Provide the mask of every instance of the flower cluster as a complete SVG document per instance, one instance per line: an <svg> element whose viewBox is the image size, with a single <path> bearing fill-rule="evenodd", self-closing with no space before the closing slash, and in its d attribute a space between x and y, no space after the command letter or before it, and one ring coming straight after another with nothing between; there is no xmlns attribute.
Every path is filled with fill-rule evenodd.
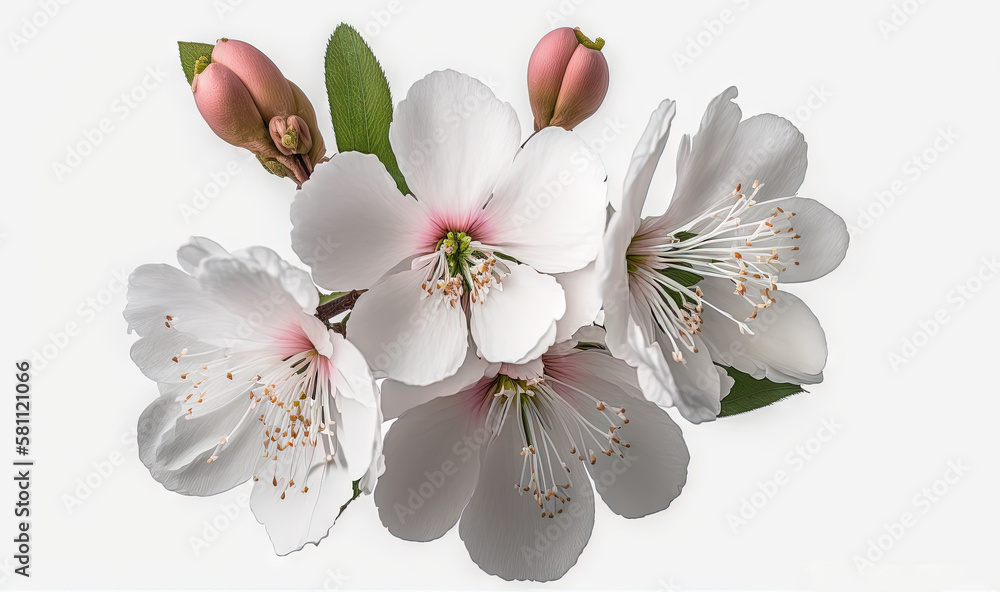
<svg viewBox="0 0 1000 592"><path fill-rule="evenodd" d="M485 571L505 579L546 581L559 578L576 563L594 528L595 490L613 512L634 519L666 509L686 484L689 453L669 406L692 424L772 404L775 382L786 395L821 380L827 354L825 335L815 315L783 285L816 279L836 268L845 255L849 238L843 220L817 201L796 194L806 171L806 143L791 122L770 114L743 119L732 87L712 101L697 133L679 142L674 195L665 213L643 217L644 204L676 110L668 99L654 112L627 168L620 203L609 204L606 166L574 129L599 109L610 85L603 41L566 27L547 34L533 52L526 74L535 130L526 140L514 109L478 80L451 70L433 72L414 84L391 112L391 125L361 121L361 131L376 137L368 149L344 149L358 118L337 119L343 110L331 108L340 152L327 159L312 106L263 54L246 43L224 39L192 65L197 108L219 137L279 163L300 188L291 205L291 247L310 272L289 264L268 248L255 247L231 253L206 238L194 238L177 252L180 267L144 264L131 275L125 317L138 336L131 358L160 391L139 421L140 457L156 481L184 495L211 495L252 480L251 507L281 555L321 541L351 499L372 492L382 524L397 537L413 541L436 540L456 525L471 557ZM328 49L328 68L346 46L357 63L378 63L354 31L338 29ZM356 80L337 70L347 93L363 86L374 106L389 87L360 69ZM383 439L381 423L395 418Z"/></svg>

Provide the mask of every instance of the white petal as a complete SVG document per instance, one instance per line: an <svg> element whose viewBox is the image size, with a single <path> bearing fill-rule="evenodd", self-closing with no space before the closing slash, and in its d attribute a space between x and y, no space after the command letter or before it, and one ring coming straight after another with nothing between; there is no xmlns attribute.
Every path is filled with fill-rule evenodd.
<svg viewBox="0 0 1000 592"><path fill-rule="evenodd" d="M426 221L425 211L414 199L400 194L395 183L376 156L355 152L337 154L330 162L317 165L310 179L297 194L291 207L292 233L292 246L299 258L311 268L314 281L329 291L345 291L370 287L385 273L407 257L424 251L422 228Z"/></svg>
<svg viewBox="0 0 1000 592"><path fill-rule="evenodd" d="M556 342L563 341L572 338L579 328L592 324L600 311L602 303L600 280L596 261L578 271L554 275L565 293L566 309L565 313L557 323Z"/></svg>
<svg viewBox="0 0 1000 592"><path fill-rule="evenodd" d="M478 382L484 375L490 363L479 358L472 349L468 348L466 358L459 370L453 375L442 380L426 386L413 386L392 380L385 380L381 386L381 404L383 413L386 420L392 419L400 416L403 412L432 400L438 397L452 395Z"/></svg>
<svg viewBox="0 0 1000 592"><path fill-rule="evenodd" d="M751 215L746 218L747 223L770 216L775 206L779 206L787 213L795 212L795 216L790 219L795 233L782 233L778 244L799 247L793 254L798 265L790 265L778 277L779 283L805 282L820 278L838 267L845 257L850 238L845 222L841 217L816 200L799 197L791 197L757 205L751 209ZM801 238L792 239L793 234Z"/></svg>
<svg viewBox="0 0 1000 592"><path fill-rule="evenodd" d="M671 100L664 100L652 114L640 140L633 152L624 185L621 204L611 204L623 215L629 217L638 224L652 178L668 139L671 124L676 112L676 103Z"/></svg>
<svg viewBox="0 0 1000 592"><path fill-rule="evenodd" d="M284 290L294 297L301 308L310 315L314 314L319 303L319 296L308 272L291 265L283 259L274 251L265 247L255 246L233 252L233 256L246 263L249 268L264 271L273 277L279 280Z"/></svg>
<svg viewBox="0 0 1000 592"><path fill-rule="evenodd" d="M219 332L239 321L226 308L205 298L201 288L196 280L177 268L163 264L141 265L130 275L124 316L130 328L140 335L148 335L154 331L164 327L167 315L181 317L194 322L194 326L214 326Z"/></svg>
<svg viewBox="0 0 1000 592"><path fill-rule="evenodd" d="M364 405L354 399L346 397L337 397L337 409L340 415L340 420L337 426L337 440L342 452L348 475L351 481L359 480L370 468L373 456L380 453L381 425L378 407Z"/></svg>
<svg viewBox="0 0 1000 592"><path fill-rule="evenodd" d="M614 433L630 446L623 449L624 456L598 454L596 464L585 463L598 492L613 511L628 518L636 518L663 510L679 495L686 481L689 454L680 429L663 410L641 398L635 370L603 350L576 351L569 355L546 359L546 373L562 383L554 382L553 388L596 426L607 421L590 401L580 395L580 390L611 406L623 408L629 421Z"/></svg>
<svg viewBox="0 0 1000 592"><path fill-rule="evenodd" d="M438 538L454 526L473 493L479 474L479 448L485 441L484 425L486 408L478 403L485 399L484 386L468 392L437 398L404 412L386 434L384 451L386 468L377 485L374 496L382 522L393 535L406 540L427 541Z"/></svg>
<svg viewBox="0 0 1000 592"><path fill-rule="evenodd" d="M740 123L741 109L732 101L737 95L736 87L731 87L711 102L694 139L684 136L678 154L676 187L664 223L668 228L681 226L733 191L738 184L748 187L757 179L763 185L755 198L759 202L794 194L801 185L806 169L806 144L801 133L788 121L772 114L758 115Z"/></svg>
<svg viewBox="0 0 1000 592"><path fill-rule="evenodd" d="M486 207L486 222L481 242L500 247L503 252L545 273L560 273L578 270L595 259L600 249L607 216L607 177L603 164L578 135L556 127L549 127L542 130L529 140L495 190L494 196Z"/></svg>
<svg viewBox="0 0 1000 592"><path fill-rule="evenodd" d="M410 88L405 99L398 103L389 133L390 142L401 171L412 194L433 212L438 214L468 212L481 208L492 192L498 180L510 164L520 144L520 128L515 111L509 104L499 101L486 85L471 77L451 70L432 72Z"/></svg>
<svg viewBox="0 0 1000 592"><path fill-rule="evenodd" d="M418 268L388 275L362 296L353 310L348 329L351 340L364 355L373 369L406 384L427 385L455 374L465 358L468 345L468 325L465 314L460 305L452 306L439 292L423 298L422 284L425 278L425 270Z"/></svg>
<svg viewBox="0 0 1000 592"><path fill-rule="evenodd" d="M154 478L169 490L187 495L204 496L220 493L244 482L250 478L260 455L260 443L263 437L263 426L252 417L242 423L212 463L208 462L221 438L228 435L244 415L248 406L248 399L244 396L235 397L227 404L207 414L187 419L187 406L177 401L178 390L169 389L146 408L140 417L137 432L140 459Z"/></svg>
<svg viewBox="0 0 1000 592"><path fill-rule="evenodd" d="M626 361L636 366L640 385L645 396L649 400L663 406L675 406L688 421L698 423L715 420L721 408L722 387L719 374L705 345L698 336L694 338L698 353L683 350L683 363L674 362L671 344L661 332L656 331L656 341L648 343L637 325L630 323L628 335L634 358Z"/></svg>
<svg viewBox="0 0 1000 592"><path fill-rule="evenodd" d="M230 256L229 252L216 242L204 237L191 237L189 243L184 245L178 249L177 258L183 270L194 276L202 260L208 257L215 256Z"/></svg>
<svg viewBox="0 0 1000 592"><path fill-rule="evenodd" d="M501 290L491 289L484 302L472 303L471 308L471 333L477 345L479 356L491 362L517 363L527 354L538 347L543 338L549 337L549 342L541 344L542 352L555 341L555 333L551 326L564 315L566 309L564 291L553 277L541 274L528 266L511 264L510 272L502 281Z"/></svg>
<svg viewBox="0 0 1000 592"><path fill-rule="evenodd" d="M574 565L589 540L594 525L594 499L590 480L576 472L570 491L570 501L562 506L563 511L554 518L543 517L535 498L513 486L520 481L522 470L521 442L516 419L507 421L495 440L491 440L483 460L475 491L461 518L459 532L473 560L487 573L509 580L549 581L560 578ZM568 449L570 444L561 442L560 433L551 433L561 448Z"/></svg>
<svg viewBox="0 0 1000 592"><path fill-rule="evenodd" d="M767 378L774 381L807 384L820 382L828 353L824 332L818 320L805 303L790 293L775 290L772 294L776 302L769 307L758 311L757 318L747 323L754 335L741 335L736 323L706 305L703 315L704 322L702 336L710 348L713 358L718 362L749 374L756 378ZM732 282L718 279L707 279L699 283L705 295L705 300L722 309L738 320L745 320L754 308L742 298L733 293Z"/></svg>
<svg viewBox="0 0 1000 592"><path fill-rule="evenodd" d="M308 473L298 470L295 474L307 474L305 481L286 488L286 478L281 476L291 473L286 464L292 455L279 455L278 466L258 475L258 479L254 484L250 499L250 506L257 520L265 526L277 554L284 555L302 549L307 543L317 544L326 537L336 520L342 505L351 499L353 493L351 480L346 470L335 460L327 462L326 451L319 447L308 447L309 453L296 455L298 461L309 465ZM272 478L278 483L276 487Z"/></svg>
<svg viewBox="0 0 1000 592"><path fill-rule="evenodd" d="M597 262L598 272L600 276L604 314L604 325L607 331L607 344L610 350L615 356L635 364L626 357L628 350L628 326L630 322L631 294L627 269L626 252L639 222L617 212L611 219L604 241L604 246Z"/></svg>

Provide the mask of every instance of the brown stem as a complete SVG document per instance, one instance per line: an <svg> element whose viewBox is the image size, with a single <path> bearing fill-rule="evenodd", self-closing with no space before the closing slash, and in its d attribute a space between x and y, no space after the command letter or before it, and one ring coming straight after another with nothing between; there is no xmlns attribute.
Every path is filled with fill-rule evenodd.
<svg viewBox="0 0 1000 592"><path fill-rule="evenodd" d="M368 290L353 290L343 295L318 306L315 316L326 322L337 315L353 308L361 294Z"/></svg>

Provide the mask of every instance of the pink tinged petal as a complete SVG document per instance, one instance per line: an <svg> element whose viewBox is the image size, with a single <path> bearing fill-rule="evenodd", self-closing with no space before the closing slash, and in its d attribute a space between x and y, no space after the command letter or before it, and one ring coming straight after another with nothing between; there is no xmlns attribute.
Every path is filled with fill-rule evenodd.
<svg viewBox="0 0 1000 592"><path fill-rule="evenodd" d="M410 87L405 99L397 105L389 135L393 151L410 190L435 215L449 215L464 224L450 230L464 230L490 196L498 180L511 163L520 143L520 127L514 110L509 104L499 101L486 85L471 77L451 70L433 72Z"/></svg>
<svg viewBox="0 0 1000 592"><path fill-rule="evenodd" d="M580 43L566 68L550 125L562 127L571 130L595 113L601 105L609 89L609 69L605 56L600 50L589 48Z"/></svg>
<svg viewBox="0 0 1000 592"><path fill-rule="evenodd" d="M663 510L679 495L686 481L689 453L680 429L661 408L641 398L635 370L602 350L577 351L569 355L546 359L547 374L559 380L553 387L585 417L595 425L607 425L607 419L589 400L580 395L581 391L610 406L625 409L624 414L629 421L613 433L629 446L621 448L625 456L596 454L596 464L586 464L598 492L613 512L628 518L637 518Z"/></svg>
<svg viewBox="0 0 1000 592"><path fill-rule="evenodd" d="M579 328L592 324L600 311L602 304L602 299L596 261L578 271L560 274L554 276L564 291L566 303L566 312L559 320L557 324L556 343L572 338Z"/></svg>
<svg viewBox="0 0 1000 592"><path fill-rule="evenodd" d="M531 107L534 117L534 127L535 131L548 126L554 113L564 75L572 57L580 44L573 29L568 27L560 27L542 37L530 56L527 71L527 84Z"/></svg>
<svg viewBox="0 0 1000 592"><path fill-rule="evenodd" d="M746 323L755 334L741 335L736 323L710 307L705 306L703 337L717 363L733 367L756 378L767 378L773 381L806 384L821 382L828 351L824 332L818 320L805 303L789 292L771 291L776 302L767 308L759 310L755 319ZM738 320L745 320L754 309L741 296L733 294L732 283L724 280L707 279L700 283L705 294L705 299Z"/></svg>
<svg viewBox="0 0 1000 592"><path fill-rule="evenodd" d="M218 303L229 311L237 318L217 334L208 334L215 341L230 342L256 339L262 336L270 337L285 336L291 331L302 334L301 324L303 319L311 316L304 312L296 301L283 287L279 279L262 270L251 268L238 259L209 258L202 263L198 281L204 293L204 298ZM183 315L172 323L181 331L188 331L191 325Z"/></svg>
<svg viewBox="0 0 1000 592"><path fill-rule="evenodd" d="M230 401L208 413L187 419L188 406L176 400L181 390L173 388L165 389L162 395L148 406L139 419L137 434L140 459L149 470L153 478L169 490L187 495L204 496L220 493L244 482L249 479L260 456L263 426L252 418L248 421L243 421L249 402L245 394L247 386L234 387L228 397ZM215 451L222 437L229 437L226 445L220 452ZM227 398L227 393L216 392L216 397ZM217 454L215 461L208 460Z"/></svg>
<svg viewBox="0 0 1000 592"><path fill-rule="evenodd" d="M617 204L612 203L630 223L631 232L633 235L638 228L642 210L645 203L652 179L668 139L672 121L676 113L676 103L671 100L664 100L652 114L640 140L633 152L625 180L621 203Z"/></svg>
<svg viewBox="0 0 1000 592"><path fill-rule="evenodd" d="M403 383L423 386L446 378L456 372L465 358L468 345L468 322L460 304L453 305L439 292L425 297L421 286L426 279L426 269L418 268L387 275L361 297L353 310L349 325L351 339L376 372Z"/></svg>
<svg viewBox="0 0 1000 592"><path fill-rule="evenodd" d="M576 463L571 469L572 487L568 489L569 501L562 505L563 512L552 518L543 517L535 497L513 486L520 482L522 471L522 443L516 418L506 421L503 428L486 450L475 491L461 518L459 532L473 560L487 573L509 580L551 581L560 578L574 565L590 538L594 522L594 501L592 485ZM560 450L568 451L571 446L560 434L553 432L552 436Z"/></svg>
<svg viewBox="0 0 1000 592"><path fill-rule="evenodd" d="M351 479L346 469L336 459L327 461L327 450L318 447L308 447L308 453L294 454L294 463L303 467L293 469L290 465L293 455L279 455L276 465L263 469L254 483L250 498L250 506L257 520L265 526L276 553L283 556L301 549L308 544L317 544L327 536L339 513L340 507L353 497ZM306 475L304 482L296 481L294 486L287 486L287 474Z"/></svg>
<svg viewBox="0 0 1000 592"><path fill-rule="evenodd" d="M500 247L503 252L544 273L562 273L581 269L596 258L601 247L607 216L607 175L600 160L576 134L553 126L539 132L527 143L497 187L485 211L489 231L475 238L484 243Z"/></svg>
<svg viewBox="0 0 1000 592"><path fill-rule="evenodd" d="M554 323L564 315L566 309L564 291L553 277L541 274L527 265L511 265L510 272L502 281L500 287L491 289L483 302L471 303L470 325L473 338L477 344L479 356L490 362L518 363L532 350L544 351L555 341Z"/></svg>
<svg viewBox="0 0 1000 592"><path fill-rule="evenodd" d="M408 410L392 425L385 437L385 472L379 479L374 496L381 521L395 537L415 541L429 541L440 537L456 524L471 496L479 478L480 458L479 449L487 442L484 428L486 392L489 382L465 392L437 398Z"/></svg>
<svg viewBox="0 0 1000 592"><path fill-rule="evenodd" d="M297 194L291 208L292 232L292 246L299 258L311 268L314 281L329 291L345 291L370 287L384 274L406 258L420 253L427 240L418 236L420 230L426 223L426 214L416 201L399 193L395 183L377 157L355 152L340 153L330 161L317 166L310 179Z"/></svg>
<svg viewBox="0 0 1000 592"><path fill-rule="evenodd" d="M294 113L295 99L288 82L274 63L265 55L250 44L236 40L223 38L218 41L212 51L212 64L223 64L240 79L252 98L261 116L262 124L279 115L288 115Z"/></svg>
<svg viewBox="0 0 1000 592"><path fill-rule="evenodd" d="M476 355L472 348L468 348L466 359L456 373L449 377L426 386L413 386L392 380L385 380L381 386L381 408L386 420L393 419L410 409L428 402L438 397L452 395L474 384L483 378L490 364Z"/></svg>

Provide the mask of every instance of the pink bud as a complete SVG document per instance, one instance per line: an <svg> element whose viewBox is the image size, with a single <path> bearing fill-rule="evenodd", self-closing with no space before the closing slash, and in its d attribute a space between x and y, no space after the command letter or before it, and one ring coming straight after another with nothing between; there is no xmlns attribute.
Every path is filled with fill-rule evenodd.
<svg viewBox="0 0 1000 592"><path fill-rule="evenodd" d="M270 121L269 130L276 147L283 154L289 156L295 154L308 154L312 146L311 136L308 124L296 114L286 117L276 116Z"/></svg>
<svg viewBox="0 0 1000 592"><path fill-rule="evenodd" d="M202 116L214 132L221 138L230 144L256 151L266 144L270 144L270 137L252 97L238 77L224 65L211 63L194 76L192 89L197 107Z"/></svg>
<svg viewBox="0 0 1000 592"><path fill-rule="evenodd" d="M290 85L277 67L267 56L251 45L241 41L222 38L217 43L212 52L212 63L225 65L242 81L257 107L264 123L276 116L286 116L294 113L295 101Z"/></svg>
<svg viewBox="0 0 1000 592"><path fill-rule="evenodd" d="M295 100L296 106L295 113L305 121L309 128L312 142L312 147L309 151L308 158L310 165L315 165L325 158L326 154L325 145L322 136L319 131L316 113L311 103L301 89L291 81L289 81Z"/></svg>
<svg viewBox="0 0 1000 592"><path fill-rule="evenodd" d="M604 44L603 38L592 41L578 29L564 27L552 31L542 38L531 55L528 66L528 88L536 131L550 125L557 126L570 130L597 111L605 98L609 85L609 71L607 62L600 50Z"/></svg>

